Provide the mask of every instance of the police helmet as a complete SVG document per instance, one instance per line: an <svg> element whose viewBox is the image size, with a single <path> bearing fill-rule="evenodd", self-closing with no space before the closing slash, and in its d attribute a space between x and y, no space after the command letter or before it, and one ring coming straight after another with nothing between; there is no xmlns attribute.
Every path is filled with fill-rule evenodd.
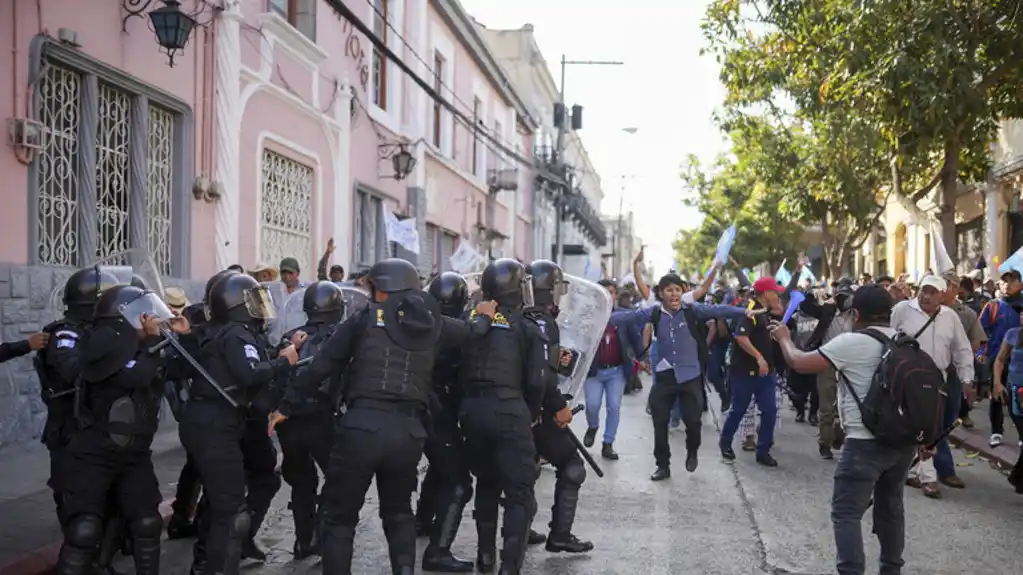
<svg viewBox="0 0 1023 575"><path fill-rule="evenodd" d="M211 321L218 323L250 323L256 320L267 320L275 318L275 310L272 299L266 288L249 275L234 273L225 275L220 281L215 282L210 291L207 304L209 309Z"/></svg>
<svg viewBox="0 0 1023 575"><path fill-rule="evenodd" d="M437 300L440 305L442 314L451 317L458 317L463 313L469 298L468 284L462 276L455 272L448 271L439 275L428 285L428 293Z"/></svg>
<svg viewBox="0 0 1023 575"><path fill-rule="evenodd" d="M81 269L73 273L68 279L65 284L63 296L63 302L67 309L69 315L80 316L85 319L92 316L95 307L103 291L117 285L119 282L116 276L96 266Z"/></svg>
<svg viewBox="0 0 1023 575"><path fill-rule="evenodd" d="M139 288L143 290L149 290L147 283L142 277L137 274L133 273L130 281L130 285Z"/></svg>
<svg viewBox="0 0 1023 575"><path fill-rule="evenodd" d="M369 280L374 290L389 293L421 289L421 283L418 270L411 262L400 258L387 258L375 263L368 272Z"/></svg>
<svg viewBox="0 0 1023 575"><path fill-rule="evenodd" d="M100 296L94 308L94 319L98 320L103 319L109 319L122 318L122 307L137 300L145 294L146 290L133 285L125 285L123 284L114 286L104 291Z"/></svg>
<svg viewBox="0 0 1023 575"><path fill-rule="evenodd" d="M239 273L231 269L225 269L213 275L207 282L204 289L204 294L203 301L208 302L213 287L218 281L227 276Z"/></svg>
<svg viewBox="0 0 1023 575"><path fill-rule="evenodd" d="M303 309L310 323L339 323L344 316L345 308L345 302L341 288L331 281L318 281L306 287L303 296Z"/></svg>
<svg viewBox="0 0 1023 575"><path fill-rule="evenodd" d="M525 266L516 260L509 258L501 258L489 264L482 273L481 286L484 297L505 306L532 305L531 289L527 282Z"/></svg>
<svg viewBox="0 0 1023 575"><path fill-rule="evenodd" d="M542 259L535 261L526 268L526 273L530 279L534 296L537 304L545 305L552 304L557 304L567 291L568 282L564 281L564 274L562 268L556 263L549 260Z"/></svg>

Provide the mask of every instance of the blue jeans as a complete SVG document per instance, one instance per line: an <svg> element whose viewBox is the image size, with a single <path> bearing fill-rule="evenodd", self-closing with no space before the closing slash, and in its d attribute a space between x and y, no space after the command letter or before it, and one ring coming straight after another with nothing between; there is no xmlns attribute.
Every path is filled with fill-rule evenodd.
<svg viewBox="0 0 1023 575"><path fill-rule="evenodd" d="M880 560L879 575L900 575L904 562L902 557L905 543L904 483L914 455L914 448L891 448L872 440L846 439L836 467L831 508L831 517L835 537L837 571L839 575L865 575L866 563L861 525L862 517L868 509L873 494L873 518L874 530L880 545Z"/></svg>
<svg viewBox="0 0 1023 575"><path fill-rule="evenodd" d="M587 424L589 429L598 429L600 421L600 410L602 402L606 396L606 421L603 438L603 442L609 444L614 443L619 424L621 411L622 399L627 381L622 367L611 367L598 370L594 376L587 378L584 384L584 390Z"/></svg>
<svg viewBox="0 0 1023 575"><path fill-rule="evenodd" d="M758 429L756 451L758 455L768 454L772 445L777 414L775 375L771 374L764 376L732 372L730 376L732 396L731 405L723 426L720 439L721 449L730 448L741 421L748 408L751 401L755 401L760 411L760 425Z"/></svg>
<svg viewBox="0 0 1023 575"><path fill-rule="evenodd" d="M946 382L948 395L942 423L944 429L950 427L958 417L962 401L963 386L953 365L947 373ZM937 445L933 459L933 463L936 473L939 478L951 477L957 475L954 460L947 440L944 439Z"/></svg>

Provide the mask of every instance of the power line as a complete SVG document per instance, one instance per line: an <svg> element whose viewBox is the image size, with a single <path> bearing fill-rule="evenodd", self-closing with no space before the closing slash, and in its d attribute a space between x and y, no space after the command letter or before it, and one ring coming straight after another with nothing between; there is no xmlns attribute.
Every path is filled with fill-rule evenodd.
<svg viewBox="0 0 1023 575"><path fill-rule="evenodd" d="M386 42L381 39L340 0L327 0L328 4L343 18L349 21L355 29L361 33L390 61L395 63L403 73L411 79L437 103L441 105L467 126L471 126L475 134L487 140L501 152L507 156L514 159L524 166L532 168L540 172L553 181L564 184L563 179L551 173L546 168L536 165L532 160L528 159L510 148L497 138L479 126L453 105L417 74L396 54L387 46Z"/></svg>

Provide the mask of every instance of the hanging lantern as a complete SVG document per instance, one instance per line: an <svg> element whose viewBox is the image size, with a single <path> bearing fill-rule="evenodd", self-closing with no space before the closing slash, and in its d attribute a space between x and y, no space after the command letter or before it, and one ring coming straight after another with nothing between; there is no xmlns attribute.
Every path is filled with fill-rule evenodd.
<svg viewBox="0 0 1023 575"><path fill-rule="evenodd" d="M393 167L395 180L403 180L409 175L416 165L416 159L407 149L405 145L401 145L398 151L391 158Z"/></svg>
<svg viewBox="0 0 1023 575"><path fill-rule="evenodd" d="M169 66L174 67L174 55L185 48L189 40L192 31L196 23L195 19L181 11L179 0L164 0L164 6L149 13L149 17L154 29L159 44L169 58Z"/></svg>

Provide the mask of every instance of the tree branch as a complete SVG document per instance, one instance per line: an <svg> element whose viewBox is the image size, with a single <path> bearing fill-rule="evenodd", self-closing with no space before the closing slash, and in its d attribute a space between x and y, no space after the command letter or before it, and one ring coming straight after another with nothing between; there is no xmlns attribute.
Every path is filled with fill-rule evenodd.
<svg viewBox="0 0 1023 575"><path fill-rule="evenodd" d="M907 197L911 199L914 204L922 199L934 189L940 182L943 170L939 170L932 180L919 190L911 194L907 194Z"/></svg>

